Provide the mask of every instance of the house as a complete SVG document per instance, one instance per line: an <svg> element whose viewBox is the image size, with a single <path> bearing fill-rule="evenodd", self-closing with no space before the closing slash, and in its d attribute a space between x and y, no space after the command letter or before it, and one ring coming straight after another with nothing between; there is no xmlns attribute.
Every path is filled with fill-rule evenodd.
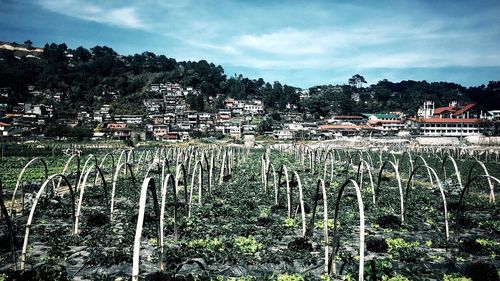
<svg viewBox="0 0 500 281"><path fill-rule="evenodd" d="M0 136L9 136L9 131L11 131L13 129L11 124L3 122L0 121Z"/></svg>
<svg viewBox="0 0 500 281"><path fill-rule="evenodd" d="M398 134L401 130L405 128L405 124L399 115L395 114L390 114L381 113L377 114L360 114L368 119L367 124L368 125L375 128L383 135L393 135Z"/></svg>
<svg viewBox="0 0 500 281"><path fill-rule="evenodd" d="M89 123L93 120L93 117L91 113L85 111L81 111L77 113L77 120L82 123L84 124Z"/></svg>
<svg viewBox="0 0 500 281"><path fill-rule="evenodd" d="M369 120L367 121L399 121L401 120L400 116L395 114L377 113L362 113L364 114L360 114Z"/></svg>
<svg viewBox="0 0 500 281"><path fill-rule="evenodd" d="M215 131L221 132L223 134L227 136L238 137L236 138L241 137L241 134L243 130L243 127L239 125L233 124L222 124L224 125L219 125L215 127Z"/></svg>
<svg viewBox="0 0 500 281"><path fill-rule="evenodd" d="M383 135L395 135L397 134L406 127L405 123L400 120L368 120L368 125L379 130L379 132Z"/></svg>
<svg viewBox="0 0 500 281"><path fill-rule="evenodd" d="M421 134L427 136L463 137L464 136L479 135L491 130L490 126L493 126L493 123L488 125L480 109L473 103L458 104L457 102L452 102L447 106L434 108L434 103L427 101L419 110L417 114L418 118L410 120L411 126Z"/></svg>
<svg viewBox="0 0 500 281"><path fill-rule="evenodd" d="M257 128L257 126L255 125L242 125L242 129L244 133L248 133L255 132Z"/></svg>
<svg viewBox="0 0 500 281"><path fill-rule="evenodd" d="M155 92L160 92L160 84L151 84L150 87L150 91Z"/></svg>
<svg viewBox="0 0 500 281"><path fill-rule="evenodd" d="M301 89L299 92L299 99L302 101L310 98L310 93L309 89Z"/></svg>
<svg viewBox="0 0 500 281"><path fill-rule="evenodd" d="M230 109L238 106L239 103L238 100L230 98L228 98L224 100L224 104L225 108Z"/></svg>
<svg viewBox="0 0 500 281"><path fill-rule="evenodd" d="M331 135L338 136L350 136L365 135L369 135L373 133L378 133L380 129L365 125L344 125L320 125L319 128L320 134L327 136ZM328 132L330 134L324 134Z"/></svg>
<svg viewBox="0 0 500 281"><path fill-rule="evenodd" d="M130 139L132 134L132 129L128 128L128 124L118 123L111 123L107 124L106 129L110 134L111 137L117 139Z"/></svg>
<svg viewBox="0 0 500 281"><path fill-rule="evenodd" d="M232 118L231 110L227 109L219 109L218 115L217 117L217 121L219 122L223 122L227 121Z"/></svg>
<svg viewBox="0 0 500 281"><path fill-rule="evenodd" d="M321 125L320 127L319 125L319 130L324 136L324 133L330 133L330 137L333 133L333 135L338 136L354 136L359 134L361 130L361 127L357 125Z"/></svg>
<svg viewBox="0 0 500 281"><path fill-rule="evenodd" d="M116 122L134 125L141 125L143 121L143 116L141 115L114 115L113 119Z"/></svg>
<svg viewBox="0 0 500 281"><path fill-rule="evenodd" d="M149 113L154 113L163 112L164 110L164 100L162 99L148 99L143 101L143 103Z"/></svg>
<svg viewBox="0 0 500 281"><path fill-rule="evenodd" d="M191 112L187 112L187 121L193 128L198 127L199 122L198 113L195 111L189 111Z"/></svg>
<svg viewBox="0 0 500 281"><path fill-rule="evenodd" d="M278 140L293 140L294 138L293 134L291 131L287 130L276 130L278 131L274 131L273 134L274 138Z"/></svg>
<svg viewBox="0 0 500 281"><path fill-rule="evenodd" d="M360 125L361 124L366 124L367 120L368 119L363 116L359 115L339 115L335 116L332 116L328 121L328 123L347 123Z"/></svg>
<svg viewBox="0 0 500 281"><path fill-rule="evenodd" d="M179 132L167 132L167 133L164 139L169 140L178 140L180 139L180 135Z"/></svg>
<svg viewBox="0 0 500 281"><path fill-rule="evenodd" d="M296 131L294 132L304 130L304 126L300 123L290 123L288 124L284 124L284 127L288 129L290 131Z"/></svg>
<svg viewBox="0 0 500 281"><path fill-rule="evenodd" d="M233 126L226 126L224 130L226 131L223 133L237 139L241 139L242 127L243 126L235 125L231 125Z"/></svg>
<svg viewBox="0 0 500 281"><path fill-rule="evenodd" d="M106 138L107 136L106 132L93 132L93 136L92 134L91 140L101 140Z"/></svg>
<svg viewBox="0 0 500 281"><path fill-rule="evenodd" d="M264 112L264 107L261 101L257 100L253 100L253 101L244 104L244 112L245 114L256 115L263 114Z"/></svg>
<svg viewBox="0 0 500 281"><path fill-rule="evenodd" d="M175 126L176 130L181 131L190 131L192 129L192 125L188 123L176 123Z"/></svg>
<svg viewBox="0 0 500 281"><path fill-rule="evenodd" d="M93 121L101 123L110 121L112 119L111 116L110 111L111 113L111 105L103 105L99 110L95 110L93 113Z"/></svg>
<svg viewBox="0 0 500 281"><path fill-rule="evenodd" d="M167 125L154 125L153 128L153 135L154 139L159 140L166 138L169 132L169 126Z"/></svg>
<svg viewBox="0 0 500 281"><path fill-rule="evenodd" d="M4 98L8 98L9 96L10 94L11 96L12 91L11 87L4 87L0 88L0 97Z"/></svg>
<svg viewBox="0 0 500 281"><path fill-rule="evenodd" d="M231 112L233 116L239 116L243 115L244 111L244 108L242 107L233 107L232 109L231 107Z"/></svg>
<svg viewBox="0 0 500 281"><path fill-rule="evenodd" d="M214 125L214 118L213 114L209 113L199 113L198 116L199 121L200 125L200 127L210 127Z"/></svg>

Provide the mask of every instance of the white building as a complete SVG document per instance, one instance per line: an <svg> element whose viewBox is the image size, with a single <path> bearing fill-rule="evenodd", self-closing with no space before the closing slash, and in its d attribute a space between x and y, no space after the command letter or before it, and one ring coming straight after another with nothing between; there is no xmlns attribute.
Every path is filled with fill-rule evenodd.
<svg viewBox="0 0 500 281"><path fill-rule="evenodd" d="M421 135L428 136L436 136L457 137L470 136L475 135L479 135L483 132L484 128L481 126L480 119L458 118L423 118L417 120L419 130Z"/></svg>
<svg viewBox="0 0 500 281"><path fill-rule="evenodd" d="M248 114L254 115L259 114L263 114L264 112L264 107L261 101L255 100L249 103L245 103L243 108L245 113Z"/></svg>
<svg viewBox="0 0 500 281"><path fill-rule="evenodd" d="M274 138L278 140L293 140L293 133L291 131L287 130L276 130L278 131L274 131Z"/></svg>

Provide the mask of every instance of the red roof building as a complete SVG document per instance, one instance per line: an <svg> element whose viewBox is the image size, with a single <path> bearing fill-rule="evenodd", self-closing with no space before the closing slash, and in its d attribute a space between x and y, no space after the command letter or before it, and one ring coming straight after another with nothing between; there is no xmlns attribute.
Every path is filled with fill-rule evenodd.
<svg viewBox="0 0 500 281"><path fill-rule="evenodd" d="M481 114L477 110L476 104L472 103L468 103L460 105L455 104L457 103L453 103L446 107L439 107L435 109L433 113L434 117L443 118L479 118Z"/></svg>

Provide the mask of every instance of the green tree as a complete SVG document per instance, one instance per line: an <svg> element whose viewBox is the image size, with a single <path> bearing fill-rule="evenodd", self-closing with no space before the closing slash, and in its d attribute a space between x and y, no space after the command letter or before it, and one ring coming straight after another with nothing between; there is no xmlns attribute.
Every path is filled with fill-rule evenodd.
<svg viewBox="0 0 500 281"><path fill-rule="evenodd" d="M348 81L349 85L356 88L360 88L365 84L367 83L364 77L359 74L354 74Z"/></svg>
<svg viewBox="0 0 500 281"><path fill-rule="evenodd" d="M257 131L262 134L262 133L272 131L273 127L273 120L269 118L265 118L261 120L257 128Z"/></svg>

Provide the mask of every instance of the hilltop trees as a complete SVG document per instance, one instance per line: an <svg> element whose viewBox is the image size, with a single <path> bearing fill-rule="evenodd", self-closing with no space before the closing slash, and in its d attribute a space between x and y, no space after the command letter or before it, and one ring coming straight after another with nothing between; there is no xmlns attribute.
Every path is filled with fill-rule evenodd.
<svg viewBox="0 0 500 281"><path fill-rule="evenodd" d="M500 81L490 81L487 86L483 85L476 87L472 87L467 90L467 93L473 101L479 103L483 108L491 110L492 109L499 109L500 105Z"/></svg>
<svg viewBox="0 0 500 281"><path fill-rule="evenodd" d="M364 86L362 85L367 83L364 77L358 74L353 75L348 81L348 84L352 86L353 87L358 88L362 88L360 87Z"/></svg>

